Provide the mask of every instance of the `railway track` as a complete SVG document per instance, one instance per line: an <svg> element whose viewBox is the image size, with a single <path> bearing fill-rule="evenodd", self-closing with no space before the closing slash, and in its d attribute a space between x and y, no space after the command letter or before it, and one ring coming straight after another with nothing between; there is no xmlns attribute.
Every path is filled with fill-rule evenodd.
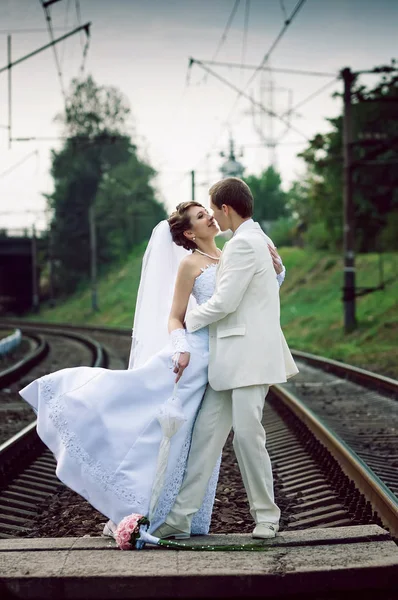
<svg viewBox="0 0 398 600"><path fill-rule="evenodd" d="M55 461L50 451L48 451L36 434L36 421L32 421L34 413L14 392L11 402L7 402L13 385L15 390L23 377L24 385L39 375L34 374L36 366L44 369L43 365L50 352L52 341L56 337L58 343L73 342L72 350L76 350L77 345L82 346L89 357L88 365L95 367L107 367L108 363L107 353L99 343L91 337L59 328L45 328L32 326L22 330L24 338L30 341L32 348L25 356L6 369L0 372L0 388L5 394L1 399L0 411L8 415L7 429L12 431L15 427L14 419L17 421L18 433L0 445L0 538L14 537L20 531L26 532L37 514L37 506L48 496L57 492L62 485L55 475ZM27 426L21 430L20 422L29 421Z"/></svg>
<svg viewBox="0 0 398 600"><path fill-rule="evenodd" d="M339 363L331 368L340 370L337 377L322 358L322 371L313 367L317 357L297 353L303 375L303 381L282 386L273 386L264 410L264 422L267 433L267 445L274 468L277 501L284 515L283 528L287 530L376 523L388 528L395 537L398 533L398 502L394 492L394 479L386 479L386 460L382 461L384 481L377 474L377 461L373 453L373 471L360 455L361 448L356 447L358 454L340 436L335 434L336 423L328 424L328 409L319 417L322 407L314 407L318 389L330 389L334 391L343 385L349 389L338 396L344 398L344 393L354 395L350 386L361 386L364 394L380 395L390 408L394 405L397 383L366 372L367 387L359 383L361 376L355 369L347 375L349 368ZM0 495L0 537L12 537L16 535L29 535L35 522L35 507L40 500L60 491L58 480L54 476L54 462L49 452L42 449L27 451L21 450L26 442L34 447L34 427L30 426L19 440L11 441L0 448L0 461L3 473L9 468L2 465L15 463L1 483L3 491ZM220 529L225 531L220 504L227 498L231 499L229 473L222 471L220 478L221 502L215 505L215 518L220 517ZM3 456L13 457L15 443L20 445L19 455L32 455L35 459L20 472L14 459L3 460ZM312 396L304 399L298 397L303 390L311 390ZM113 330L112 335L126 335L126 330ZM99 331L104 334L109 330L101 328L90 328L91 332ZM321 378L320 385L310 385L315 377ZM244 505L244 492L236 503ZM394 453L389 445L389 455L394 461ZM12 477L5 488L6 477ZM360 396L356 389L355 396L359 402ZM380 394L385 388L387 395Z"/></svg>

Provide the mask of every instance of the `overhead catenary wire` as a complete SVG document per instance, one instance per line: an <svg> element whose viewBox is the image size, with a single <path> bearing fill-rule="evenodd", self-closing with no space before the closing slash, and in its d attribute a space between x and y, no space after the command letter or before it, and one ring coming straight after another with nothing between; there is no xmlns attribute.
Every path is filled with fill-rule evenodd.
<svg viewBox="0 0 398 600"><path fill-rule="evenodd" d="M0 173L0 179L4 178L5 177L11 173L16 169L23 164L30 158L33 156L38 156L38 150L34 150L28 154L19 161L4 171Z"/></svg>
<svg viewBox="0 0 398 600"><path fill-rule="evenodd" d="M78 25L81 25L81 17L80 0L75 0L75 8L76 12L77 20ZM84 50L84 41L81 33L80 38L82 50Z"/></svg>
<svg viewBox="0 0 398 600"><path fill-rule="evenodd" d="M85 66L87 58L90 41L90 33L88 30L85 41L83 37L83 32L82 30L80 36L80 40L82 51L82 61L80 66L79 73L80 77L83 78L85 70ZM81 24L81 15L80 0L75 0L75 8L78 26L82 25Z"/></svg>
<svg viewBox="0 0 398 600"><path fill-rule="evenodd" d="M222 82L229 87L235 91L239 91L240 95L246 99L263 112L279 120L286 125L290 124L282 117L273 111L268 109L263 105L255 100L248 94L238 88L235 85L219 75L198 61L196 61L200 66ZM303 137L307 139L307 136L302 132L296 128L290 125L290 129L298 134Z"/></svg>
<svg viewBox="0 0 398 600"><path fill-rule="evenodd" d="M284 4L284 0L280 0L280 5L283 15L285 22L288 18L288 17L285 5Z"/></svg>
<svg viewBox="0 0 398 600"><path fill-rule="evenodd" d="M67 102L67 97L64 85L63 79L63 75L61 65L59 60L58 53L56 46L54 42L54 34L53 29L52 20L49 8L44 1L45 0L40 0L45 16L48 31L50 39L52 43L52 47L58 78L60 83L61 91L64 101L66 108Z"/></svg>
<svg viewBox="0 0 398 600"><path fill-rule="evenodd" d="M230 110L227 117L216 138L214 143L211 147L210 152L218 142L226 127L230 127L230 121L233 113L240 98L244 96L251 101L253 100L244 92L254 79L258 72L263 68L278 44L304 4L306 0L299 0L290 15L285 21L281 30L260 63L255 69L253 73L243 88L238 90L238 93ZM199 61L191 58L189 64L189 69L194 63L201 64L202 68L206 68L204 62ZM199 160L198 165L205 159L208 153ZM301 131L300 134L307 138ZM293 131L296 128L290 127ZM232 86L233 85L228 82L228 85ZM217 77L217 73L213 75Z"/></svg>
<svg viewBox="0 0 398 600"><path fill-rule="evenodd" d="M284 25L269 49L264 56L259 66L255 69L253 73L248 80L242 90L240 90L236 99L235 105L239 99L248 87L252 82L256 76L261 67L265 65L268 61L272 53L276 47L279 42L282 38L302 7L307 0L299 0L297 3L288 19L284 23Z"/></svg>
<svg viewBox="0 0 398 600"><path fill-rule="evenodd" d="M71 0L66 0L65 10L64 21L64 29L67 30L68 24L70 7L71 3ZM63 65L65 56L66 42L64 42L62 46L61 53L62 53L61 60L61 66ZM54 30L56 28L53 28L53 32Z"/></svg>
<svg viewBox="0 0 398 600"><path fill-rule="evenodd" d="M0 29L0 35L16 34L37 33L41 33L46 32L49 30L46 28L18 28L16 29ZM54 27L53 30L56 31L63 31L67 30L66 27Z"/></svg>
<svg viewBox="0 0 398 600"><path fill-rule="evenodd" d="M294 106L290 109L280 116L285 116L289 113L293 113L299 108L300 108L310 101L318 96L337 83L340 78L339 74L338 76L334 77L332 81L330 81L323 85L318 89L307 97L299 102Z"/></svg>
<svg viewBox="0 0 398 600"><path fill-rule="evenodd" d="M245 0L245 6L244 23L242 43L241 62L243 64L244 64L246 57L247 43L249 23L250 7L250 0ZM243 70L241 70L241 76L243 76Z"/></svg>
<svg viewBox="0 0 398 600"><path fill-rule="evenodd" d="M235 0L232 10L229 16L225 27L216 49L211 60L215 60L219 53L226 40L234 18L240 3L240 0ZM205 74L201 83L205 83L207 80L207 74Z"/></svg>
<svg viewBox="0 0 398 600"><path fill-rule="evenodd" d="M255 69L277 73L281 73L299 75L322 77L334 77L338 76L338 72L325 72L305 70L286 68L278 68L266 66L262 66L238 63L194 59L195 58L190 58L190 66L198 61L205 65L210 65L229 68L234 68L248 70L255 70Z"/></svg>
<svg viewBox="0 0 398 600"><path fill-rule="evenodd" d="M338 76L334 77L333 80L328 82L312 93L307 97L299 102L297 104L281 115L283 117L288 116L289 114L293 115L299 107L300 108L309 102L323 93L328 89L337 83L340 78L339 74ZM288 133L288 129L284 131L278 139L278 146L281 141Z"/></svg>

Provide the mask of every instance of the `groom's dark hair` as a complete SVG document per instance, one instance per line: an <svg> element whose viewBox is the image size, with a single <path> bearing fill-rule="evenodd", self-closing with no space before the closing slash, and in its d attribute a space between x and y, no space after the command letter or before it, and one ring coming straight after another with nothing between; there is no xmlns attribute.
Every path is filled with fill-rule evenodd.
<svg viewBox="0 0 398 600"><path fill-rule="evenodd" d="M209 193L212 202L220 209L223 204L227 205L232 207L240 217L245 218L253 216L253 196L249 187L242 179L231 177L219 181L210 188Z"/></svg>

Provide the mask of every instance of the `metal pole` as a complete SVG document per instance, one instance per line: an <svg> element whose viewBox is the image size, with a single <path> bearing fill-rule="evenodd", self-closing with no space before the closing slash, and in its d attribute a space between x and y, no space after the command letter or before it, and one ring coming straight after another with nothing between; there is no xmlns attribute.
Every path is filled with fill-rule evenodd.
<svg viewBox="0 0 398 600"><path fill-rule="evenodd" d="M31 246L32 260L32 307L34 312L38 312L39 308L38 284L37 279L37 248L35 227L33 224L32 231L32 242Z"/></svg>
<svg viewBox="0 0 398 600"><path fill-rule="evenodd" d="M191 197L192 201L195 201L195 172L193 169L191 172Z"/></svg>
<svg viewBox="0 0 398 600"><path fill-rule="evenodd" d="M351 87L355 77L349 68L345 68L342 72L342 76L344 84L343 145L344 184L343 193L343 225L344 247L344 283L343 292L344 314L344 328L346 333L353 331L356 327L355 300L355 264L354 241L355 237L354 226L354 211L352 177L352 126L351 103Z"/></svg>
<svg viewBox="0 0 398 600"><path fill-rule="evenodd" d="M12 62L11 51L11 33L7 37L7 49L8 71L8 132L9 136L8 143L9 149L11 149L11 139L12 137L11 128L12 102L12 90L11 86L12 82L11 75L12 77L11 60Z"/></svg>
<svg viewBox="0 0 398 600"><path fill-rule="evenodd" d="M90 242L91 270L92 303L92 310L95 312L99 310L98 306L97 297L97 260L96 237L95 214L95 206L93 202L89 208L89 230Z"/></svg>

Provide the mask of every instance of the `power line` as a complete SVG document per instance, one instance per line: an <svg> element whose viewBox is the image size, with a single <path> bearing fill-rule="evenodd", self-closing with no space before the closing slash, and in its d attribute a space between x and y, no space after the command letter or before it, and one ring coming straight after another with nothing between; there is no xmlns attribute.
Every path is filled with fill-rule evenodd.
<svg viewBox="0 0 398 600"><path fill-rule="evenodd" d="M291 14L289 18L285 20L283 27L267 52L264 56L259 66L253 73L247 82L243 89L243 92L251 84L261 67L263 67L268 61L272 53L290 25L306 1L307 0L299 0L296 5ZM235 103L238 101L242 94L239 93Z"/></svg>
<svg viewBox="0 0 398 600"><path fill-rule="evenodd" d="M85 67L86 61L88 53L90 42L90 33L88 30L86 37L85 45L84 46L83 51L82 60L79 71L80 73L80 77L84 77Z"/></svg>
<svg viewBox="0 0 398 600"><path fill-rule="evenodd" d="M81 25L81 15L80 4L80 0L75 0L75 8L77 17L77 21L78 25ZM84 41L81 33L80 37L81 45L81 46L84 53Z"/></svg>
<svg viewBox="0 0 398 600"><path fill-rule="evenodd" d="M239 99L243 96L248 97L245 93L245 89L248 87L255 77L258 71L264 68L265 62L268 61L271 54L300 10L304 4L306 0L299 0L293 10L290 16L285 22L281 30L269 49L261 62L256 68L246 84L242 90L238 90L238 94L228 114L227 118L218 135L215 143L218 143L218 141L225 129L229 124L231 118ZM204 63L200 63L196 59L194 62L191 57L189 67L195 62L205 68ZM200 164L205 156L197 163ZM212 145L211 149L214 149L215 144ZM300 135L306 136L300 132ZM263 109L262 105L260 105Z"/></svg>
<svg viewBox="0 0 398 600"><path fill-rule="evenodd" d="M35 151L31 152L22 159L1 173L0 174L0 179L5 177L27 161L30 157L34 155L38 156L38 152L36 149Z"/></svg>
<svg viewBox="0 0 398 600"><path fill-rule="evenodd" d="M228 114L226 122L228 124L239 100L244 94L246 89L252 82L256 76L259 71L263 68L265 64L269 59L272 53L279 42L285 33L287 29L294 19L304 4L306 0L299 0L297 3L290 16L285 22L283 27L267 52L264 56L260 64L256 68L243 88L239 90L231 109Z"/></svg>
<svg viewBox="0 0 398 600"><path fill-rule="evenodd" d="M339 80L340 76L336 76L333 80L328 82L320 88L298 103L293 107L286 111L280 116L284 117L289 115L293 115L296 112L297 108L300 108L313 99L318 96L329 88L333 85ZM287 135L288 129L282 133L278 140L278 145L280 145L281 140Z"/></svg>
<svg viewBox="0 0 398 600"><path fill-rule="evenodd" d="M242 46L241 61L242 65L245 62L247 45L248 29L249 22L250 6L250 0L246 0L245 3L244 27L243 33ZM243 70L241 70L241 74L243 74Z"/></svg>
<svg viewBox="0 0 398 600"><path fill-rule="evenodd" d="M284 4L284 0L280 0L280 5L283 15L285 22L288 18L286 8Z"/></svg>
<svg viewBox="0 0 398 600"><path fill-rule="evenodd" d="M0 211L0 215L3 216L18 215L33 214L37 214L45 216L47 216L46 214L47 210L45 209L40 210L26 209L28 210L12 211Z"/></svg>
<svg viewBox="0 0 398 600"><path fill-rule="evenodd" d="M340 76L336 76L333 80L328 82L325 84L320 88L301 101L292 108L285 112L282 116L284 116L288 114L288 113L292 113L294 112L305 104L321 94L333 85L339 80Z"/></svg>
<svg viewBox="0 0 398 600"><path fill-rule="evenodd" d="M65 7L64 25L64 29L67 30L69 17L69 12L70 8L71 0L67 0ZM61 59L61 64L62 66L64 62L65 54L66 43L65 42L62 46L62 51L61 49L62 54Z"/></svg>
<svg viewBox="0 0 398 600"><path fill-rule="evenodd" d="M18 59L10 64L8 64L4 67L0 68L0 74L5 71L12 67L13 67L43 51L55 44L66 39L71 36L83 29L85 30L87 35L89 33L89 29L91 25L91 22L87 22L87 23L81 26L76 28L68 33L41 47Z"/></svg>
<svg viewBox="0 0 398 600"><path fill-rule="evenodd" d="M240 96L242 96L251 102L255 106L265 113L279 120L290 127L294 131L300 135L307 139L307 137L304 133L297 129L291 126L285 119L274 112L270 110L265 107L260 103L256 101L250 96L236 86L207 67L198 61L196 61L200 66L216 78L235 91L239 92Z"/></svg>
<svg viewBox="0 0 398 600"><path fill-rule="evenodd" d="M83 35L81 32L80 39L82 50L82 60L79 71L80 77L84 77L85 65L86 61L90 42L90 36L89 31L84 42ZM80 0L75 0L75 7L78 25L81 25L81 17Z"/></svg>
<svg viewBox="0 0 398 600"><path fill-rule="evenodd" d="M224 44L226 40L231 26L238 7L240 3L240 0L235 0L235 2L229 17L223 33L220 40L215 52L213 55L212 60L214 60L217 56L219 52Z"/></svg>
<svg viewBox="0 0 398 600"><path fill-rule="evenodd" d="M251 65L239 63L224 62L205 60L200 60L199 62L206 65L210 65L231 68L235 68L251 70L260 70L273 72L278 73L294 74L299 75L304 75L320 77L336 77L338 74L335 72L322 72L305 70L301 70L286 68L279 68L263 66L259 67L258 65ZM197 61L196 59L190 58L189 67Z"/></svg>
<svg viewBox="0 0 398 600"><path fill-rule="evenodd" d="M235 0L235 2L222 35L221 38L213 55L212 60L214 60L217 56L222 47L226 40L235 15L238 7L240 3L240 0ZM201 83L205 83L207 80L207 74L205 74Z"/></svg>
<svg viewBox="0 0 398 600"><path fill-rule="evenodd" d="M64 99L65 107L67 103L67 98L64 86L63 80L63 76L61 66L58 55L57 49L54 43L54 36L50 11L48 7L49 3L44 2L44 0L41 0L41 4L44 11L49 35L50 39L52 43L52 48L58 76L61 88L61 92Z"/></svg>
<svg viewBox="0 0 398 600"><path fill-rule="evenodd" d="M22 33L20 34L33 33L39 33L48 32L47 28L20 28L18 29L2 29L0 30L0 34L4 35L13 34L17 34ZM64 31L68 29L65 27L57 27L53 29L55 30L53 31Z"/></svg>

